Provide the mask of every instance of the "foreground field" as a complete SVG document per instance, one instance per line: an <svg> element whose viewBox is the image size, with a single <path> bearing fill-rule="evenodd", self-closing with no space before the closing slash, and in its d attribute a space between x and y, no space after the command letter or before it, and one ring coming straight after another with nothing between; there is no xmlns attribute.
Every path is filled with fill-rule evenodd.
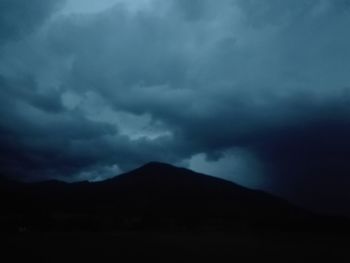
<svg viewBox="0 0 350 263"><path fill-rule="evenodd" d="M336 235L280 234L248 234L198 233L170 233L166 234L162 233L19 233L1 236L2 262L125 262L151 260L151 262L273 262L317 262L322 259L331 262L350 262L350 243L348 237Z"/></svg>

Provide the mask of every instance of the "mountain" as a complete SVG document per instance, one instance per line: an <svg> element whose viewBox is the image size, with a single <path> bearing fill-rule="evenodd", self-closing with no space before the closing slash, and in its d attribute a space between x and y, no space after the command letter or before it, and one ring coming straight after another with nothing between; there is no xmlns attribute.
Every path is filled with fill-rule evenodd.
<svg viewBox="0 0 350 263"><path fill-rule="evenodd" d="M18 183L7 181L0 181L0 204L2 208L0 216L0 224L2 228L15 230L21 228L35 230L83 230L87 231L98 230L188 230L220 230L245 231L253 229L258 230L311 230L328 229L336 221L309 212L295 206L284 200L263 192L245 188L234 183L167 164L152 162L137 169L105 181L93 183L85 182L71 184L57 181L50 181L38 183ZM337 225L341 222L337 219Z"/></svg>

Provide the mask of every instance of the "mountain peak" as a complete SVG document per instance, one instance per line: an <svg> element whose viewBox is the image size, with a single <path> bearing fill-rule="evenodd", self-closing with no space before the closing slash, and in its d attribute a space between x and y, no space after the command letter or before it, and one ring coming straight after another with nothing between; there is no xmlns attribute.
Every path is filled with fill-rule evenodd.
<svg viewBox="0 0 350 263"><path fill-rule="evenodd" d="M86 222L97 217L102 223L106 219L113 221L111 227L117 229L128 229L129 220L132 227L139 224L143 227L151 229L161 227L172 229L182 228L184 224L207 227L235 227L243 222L248 226L265 225L277 226L292 225L299 220L309 220L310 214L291 205L282 199L242 187L231 182L161 162L150 162L135 170L128 172L105 181L93 183L77 183L69 184L52 181L24 185L0 186L3 205L11 216L13 204L6 206L6 200L17 200L14 204L22 210L23 218L29 218L37 212L40 207L49 214L58 211L64 213L72 213L72 218L77 214L87 214ZM60 228L70 222L68 217L67 221L60 219L56 220L56 226ZM139 222L134 222L128 219L138 218Z"/></svg>
<svg viewBox="0 0 350 263"><path fill-rule="evenodd" d="M159 162L153 161L148 163L147 163L139 168L142 169L173 169L178 168L170 164Z"/></svg>

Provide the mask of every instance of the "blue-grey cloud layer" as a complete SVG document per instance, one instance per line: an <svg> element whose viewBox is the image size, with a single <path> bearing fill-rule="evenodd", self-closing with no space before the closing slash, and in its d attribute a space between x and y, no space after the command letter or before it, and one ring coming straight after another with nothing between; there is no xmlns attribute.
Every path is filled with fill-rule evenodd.
<svg viewBox="0 0 350 263"><path fill-rule="evenodd" d="M52 177L78 178L96 176L116 165L124 171L148 161L155 160L177 163L191 159L194 155L204 153L215 160L228 151L239 148L257 158L272 183L270 190L292 196L298 196L310 203L333 199L332 203L350 199L344 185L350 185L349 140L350 42L348 31L350 24L350 1L311 0L307 1L248 0L196 1L152 1L149 7L133 13L122 3L102 12L89 14L53 15L61 1L0 1L0 87L1 117L0 124L0 156L2 173L33 179Z"/></svg>
<svg viewBox="0 0 350 263"><path fill-rule="evenodd" d="M36 28L44 23L47 18L60 6L61 6L63 1L59 0L49 0L45 1L39 0L33 0L29 1L23 0L1 0L0 5L0 44L10 40L17 40L26 35L32 33Z"/></svg>

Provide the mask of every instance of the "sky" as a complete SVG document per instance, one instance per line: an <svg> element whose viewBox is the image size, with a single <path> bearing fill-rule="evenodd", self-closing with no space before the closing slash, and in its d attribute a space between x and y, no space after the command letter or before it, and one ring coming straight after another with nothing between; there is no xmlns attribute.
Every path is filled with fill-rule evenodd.
<svg viewBox="0 0 350 263"><path fill-rule="evenodd" d="M35 181L55 178L68 181L102 180L132 169L151 161L167 162L230 180L251 188L260 189L282 196L298 204L329 212L350 214L350 109L350 0L219 0L17 0L0 0L0 174L24 181Z"/></svg>

